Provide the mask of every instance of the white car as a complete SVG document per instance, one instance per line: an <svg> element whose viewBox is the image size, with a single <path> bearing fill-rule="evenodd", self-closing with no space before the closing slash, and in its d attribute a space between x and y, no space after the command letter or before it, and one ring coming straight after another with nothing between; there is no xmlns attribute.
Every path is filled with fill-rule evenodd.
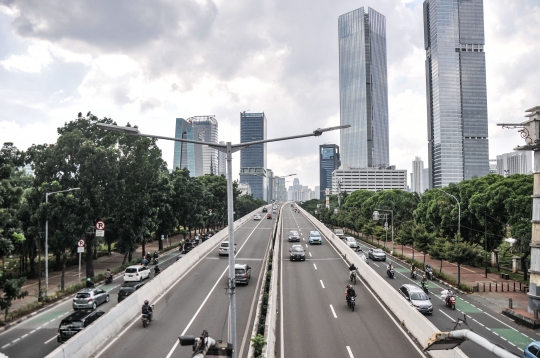
<svg viewBox="0 0 540 358"><path fill-rule="evenodd" d="M150 277L150 271L148 267L140 265L135 265L127 267L124 273L124 280L125 282L134 281L142 281L142 280Z"/></svg>
<svg viewBox="0 0 540 358"><path fill-rule="evenodd" d="M262 218L260 214L255 214L254 216L254 220L261 220Z"/></svg>
<svg viewBox="0 0 540 358"><path fill-rule="evenodd" d="M345 240L346 244L351 248L357 248L358 246L356 239L352 238L354 237L348 237L345 238Z"/></svg>
<svg viewBox="0 0 540 358"><path fill-rule="evenodd" d="M221 243L219 249L219 256L226 255L228 256L229 254L229 242L227 241L225 241ZM235 246L234 253L236 253L236 248Z"/></svg>

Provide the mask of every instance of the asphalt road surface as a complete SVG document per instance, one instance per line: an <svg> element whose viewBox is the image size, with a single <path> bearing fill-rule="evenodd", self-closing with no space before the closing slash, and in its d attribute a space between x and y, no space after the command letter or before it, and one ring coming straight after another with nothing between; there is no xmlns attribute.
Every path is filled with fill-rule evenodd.
<svg viewBox="0 0 540 358"><path fill-rule="evenodd" d="M503 347L519 356L523 356L523 350L529 343L539 339L534 337L536 334L530 330L521 326L504 316L500 312L496 312L476 301L469 298L457 292L456 310L447 307L440 293L447 287L435 281L430 281L428 290L434 309L433 314L426 317L442 331L449 331L454 329L457 318L463 319L465 313L467 317L467 323L473 331L494 343ZM417 280L410 279L410 267L406 266L399 261L395 261L391 256L387 255L387 262L369 260L369 264L378 274L387 279L390 284L398 290L404 283L420 285L422 272L418 271ZM492 354L469 340L459 346L463 352L470 357L496 357ZM395 279L387 278L386 267L390 261L395 268ZM366 256L371 245L358 241ZM459 329L467 329L467 325L462 325ZM421 253L417 259L421 261Z"/></svg>
<svg viewBox="0 0 540 358"><path fill-rule="evenodd" d="M155 302L154 319L147 328L143 328L139 315L106 346L101 348L93 357L189 357L192 353L192 346L178 346L178 336L183 335L199 336L205 329L213 339L228 341L228 327L227 323L229 300L226 290L228 279L228 256L219 257L218 246L213 250L194 265L183 277ZM275 215L273 220L263 219L259 221L250 220L235 231L236 253L236 263L245 263L252 267L251 279L247 286L237 285L236 291L237 315L237 338L239 357L247 357L260 285L260 279L263 268L263 260L267 254L273 225L275 220Z"/></svg>
<svg viewBox="0 0 540 358"><path fill-rule="evenodd" d="M288 204L282 211L283 229L281 251L282 268L281 275L280 310L276 348L278 357L350 357L425 357L387 310L360 280L354 287L358 296L356 300L357 305L354 312L347 306L344 293L348 281L348 265L323 235L323 245L309 245L309 232L316 229L302 214L294 212ZM300 244L307 248L306 261L290 261L288 249L295 243L288 242L287 236L290 230L298 230L301 235Z"/></svg>

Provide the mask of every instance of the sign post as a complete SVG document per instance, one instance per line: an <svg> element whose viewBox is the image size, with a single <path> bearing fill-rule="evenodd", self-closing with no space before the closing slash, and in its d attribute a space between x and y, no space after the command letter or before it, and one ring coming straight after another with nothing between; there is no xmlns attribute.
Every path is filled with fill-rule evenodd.
<svg viewBox="0 0 540 358"><path fill-rule="evenodd" d="M82 238L81 240L79 240L77 245L78 245L77 251L79 255L79 282L80 284L81 266L81 254L84 252L85 242Z"/></svg>

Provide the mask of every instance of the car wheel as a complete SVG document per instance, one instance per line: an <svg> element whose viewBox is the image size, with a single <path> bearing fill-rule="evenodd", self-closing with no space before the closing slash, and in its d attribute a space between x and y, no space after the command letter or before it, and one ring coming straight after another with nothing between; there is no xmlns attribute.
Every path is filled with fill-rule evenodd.
<svg viewBox="0 0 540 358"><path fill-rule="evenodd" d="M92 309L95 310L96 310L97 306L98 305L94 302L92 305Z"/></svg>
<svg viewBox="0 0 540 358"><path fill-rule="evenodd" d="M109 302L109 295L107 295L105 301L106 303Z"/></svg>
<svg viewBox="0 0 540 358"><path fill-rule="evenodd" d="M62 339L61 341L60 337L57 337L57 341L58 343L62 343Z"/></svg>
<svg viewBox="0 0 540 358"><path fill-rule="evenodd" d="M139 282L142 282L142 276L139 280Z"/></svg>

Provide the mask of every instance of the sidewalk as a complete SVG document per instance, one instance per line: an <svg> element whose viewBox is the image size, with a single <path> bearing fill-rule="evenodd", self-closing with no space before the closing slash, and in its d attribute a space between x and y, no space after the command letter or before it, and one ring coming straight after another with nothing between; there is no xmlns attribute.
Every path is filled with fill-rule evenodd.
<svg viewBox="0 0 540 358"><path fill-rule="evenodd" d="M97 260L93 260L94 274L97 275L105 272L107 268L113 268L121 266L125 255L113 251L110 256L100 256ZM9 312L14 312L18 309L23 307L31 303L37 302L38 284L39 278L27 279L26 284L23 289L28 291L29 295L22 299L14 300ZM66 288L79 282L79 268L77 264L66 268L64 282ZM61 280L61 271L49 271L49 295L59 291L59 287ZM155 240L150 243L146 243L145 247L147 252L153 252L158 250L158 241ZM170 238L170 244L178 243L184 237L181 235L176 235ZM81 263L81 280L84 280L86 276L86 268L84 260ZM133 254L133 259L142 257L141 251L142 247L139 247ZM45 277L43 276L41 281L42 289L45 287ZM164 247L169 245L164 240Z"/></svg>
<svg viewBox="0 0 540 358"><path fill-rule="evenodd" d="M488 273L486 279L485 269L466 265L461 265L460 270L460 283L465 284L475 291L467 296L487 306L496 312L501 312L515 320L519 323L532 328L540 327L540 320L534 318L534 314L528 312L528 297L525 289L525 285L510 279L502 279L499 274L493 273ZM442 271L445 276L457 281L457 264L442 260ZM432 267L434 272L438 273L441 266L441 261L432 259L426 254L426 262ZM412 247L403 246L403 255L408 258L412 258L413 252ZM423 254L415 250L414 255L414 259L419 262L423 262ZM386 242L386 247L383 239L379 244L391 250L391 241ZM402 254L402 246L395 244L395 253ZM509 299L512 299L512 309L509 309ZM372 241L363 236L370 242L377 243L377 239ZM349 234L353 234L347 229L343 230Z"/></svg>

